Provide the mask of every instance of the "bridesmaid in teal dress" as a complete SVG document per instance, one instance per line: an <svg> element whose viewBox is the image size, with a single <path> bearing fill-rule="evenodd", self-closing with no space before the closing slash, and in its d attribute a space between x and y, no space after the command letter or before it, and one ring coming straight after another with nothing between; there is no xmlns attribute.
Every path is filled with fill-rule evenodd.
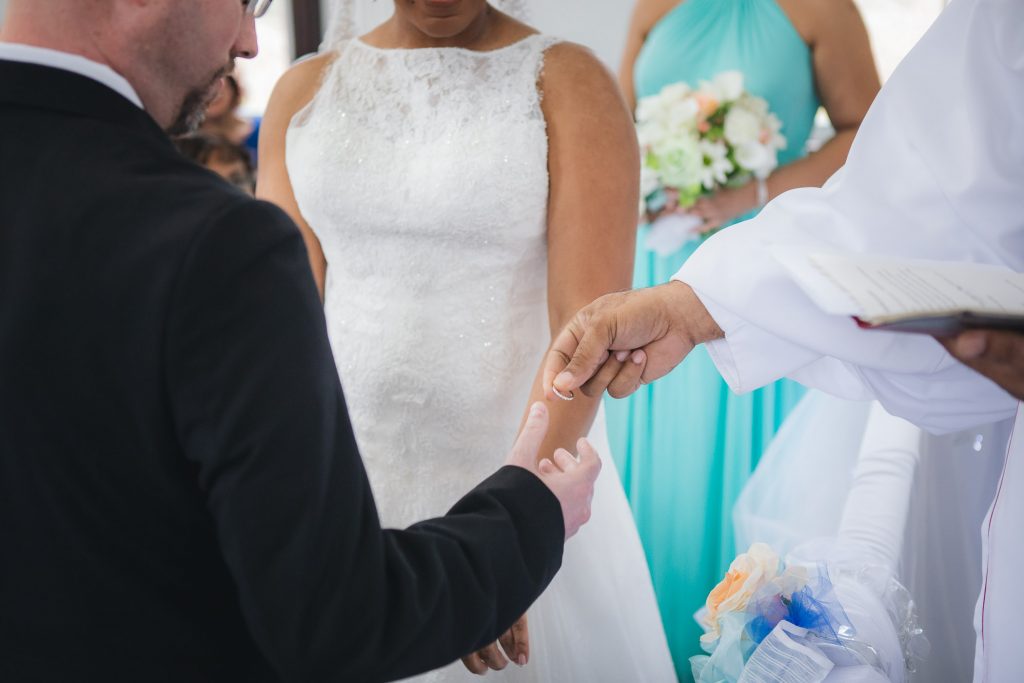
<svg viewBox="0 0 1024 683"><path fill-rule="evenodd" d="M735 556L731 523L732 506L772 437L804 390L788 380L738 397L727 388L703 347L698 347L673 373L624 399L605 402L611 446L645 546L671 650L681 679L690 679L689 657L699 653L700 629L693 617ZM822 184L844 161L852 138L879 86L864 26L851 2L813 0L640 0L635 8L621 79L630 104L677 81L696 85L728 69L743 72L747 91L765 98L782 123L788 144L765 188L772 197L790 188ZM704 219L706 228L724 227L753 214L758 206L758 187L753 183L702 199L691 211ZM700 242L695 240L665 258L644 248L647 226L640 228L633 286L642 288L669 281ZM805 148L818 108L823 103L838 133L817 152L805 157Z"/></svg>

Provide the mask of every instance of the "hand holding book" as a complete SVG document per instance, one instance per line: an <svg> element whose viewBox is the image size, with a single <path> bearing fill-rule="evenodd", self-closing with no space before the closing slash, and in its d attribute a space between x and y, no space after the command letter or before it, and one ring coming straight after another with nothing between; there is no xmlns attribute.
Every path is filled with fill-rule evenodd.
<svg viewBox="0 0 1024 683"><path fill-rule="evenodd" d="M862 328L932 334L957 359L998 384L1016 398L1024 400L1024 275L1000 266L900 259L855 254L817 253L777 250L776 256L803 290L826 312L852 316Z"/></svg>

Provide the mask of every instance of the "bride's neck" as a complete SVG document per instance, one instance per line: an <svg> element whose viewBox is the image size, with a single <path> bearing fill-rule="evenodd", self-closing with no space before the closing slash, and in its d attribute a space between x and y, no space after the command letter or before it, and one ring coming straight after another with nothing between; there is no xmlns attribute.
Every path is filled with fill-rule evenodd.
<svg viewBox="0 0 1024 683"><path fill-rule="evenodd" d="M487 5L461 32L451 36L433 36L423 31L412 21L398 12L377 30L369 35L379 47L392 48L421 48L456 47L474 50L489 50L501 45L494 44L501 40L495 28L500 19L500 14Z"/></svg>

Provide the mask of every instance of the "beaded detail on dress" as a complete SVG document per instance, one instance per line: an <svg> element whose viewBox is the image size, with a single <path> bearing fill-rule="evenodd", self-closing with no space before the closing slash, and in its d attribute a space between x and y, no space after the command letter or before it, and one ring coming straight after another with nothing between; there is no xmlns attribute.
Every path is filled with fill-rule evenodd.
<svg viewBox="0 0 1024 683"><path fill-rule="evenodd" d="M533 378L549 339L546 302L547 135L538 86L545 50L557 41L536 34L497 51L478 52L455 48L384 50L353 39L342 44L314 100L292 120L287 142L287 165L300 210L318 237L328 262L325 305L329 331L354 427L385 526L403 526L425 517L443 514L454 501L500 465L518 430Z"/></svg>

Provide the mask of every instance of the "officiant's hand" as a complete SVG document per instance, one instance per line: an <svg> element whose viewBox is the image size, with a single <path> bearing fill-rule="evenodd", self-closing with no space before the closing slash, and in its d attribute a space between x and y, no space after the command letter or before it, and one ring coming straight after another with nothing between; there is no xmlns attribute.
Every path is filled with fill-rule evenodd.
<svg viewBox="0 0 1024 683"><path fill-rule="evenodd" d="M601 468L600 457L586 439L581 439L577 442L578 458L561 448L555 451L550 458L538 459L539 450L548 430L549 414L547 407L539 402L533 405L505 464L521 467L535 474L555 495L561 506L565 528L565 539L571 538L589 519L595 482Z"/></svg>
<svg viewBox="0 0 1024 683"><path fill-rule="evenodd" d="M953 337L939 340L952 355L966 365L995 382L1017 399L1024 400L1024 334L1006 331L988 330L970 330Z"/></svg>
<svg viewBox="0 0 1024 683"><path fill-rule="evenodd" d="M523 615L497 642L462 659L463 664L470 672L480 675L486 674L488 670L502 671L511 660L521 666L525 666L529 660L528 626L527 615ZM501 651L498 646L500 642Z"/></svg>
<svg viewBox="0 0 1024 683"><path fill-rule="evenodd" d="M543 381L550 401L556 399L552 387L565 396L578 390L589 396L597 396L606 389L614 397L624 397L636 391L641 385L662 377L682 361L695 345L722 336L722 332L689 286L680 282L673 281L653 288L609 294L580 310L554 341L545 362Z"/></svg>

